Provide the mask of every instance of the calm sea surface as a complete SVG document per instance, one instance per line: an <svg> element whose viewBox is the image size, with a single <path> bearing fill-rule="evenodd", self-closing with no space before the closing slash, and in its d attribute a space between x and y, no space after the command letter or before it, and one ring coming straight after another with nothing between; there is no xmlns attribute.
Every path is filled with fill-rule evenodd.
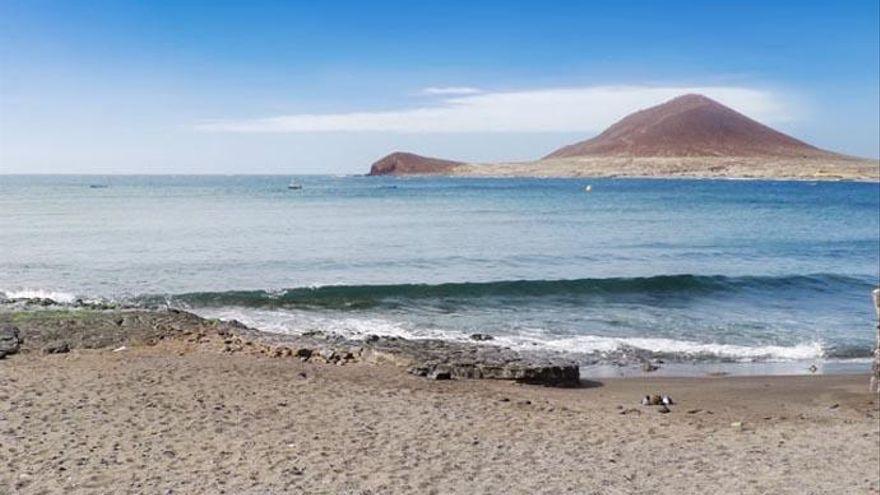
<svg viewBox="0 0 880 495"><path fill-rule="evenodd" d="M880 188L878 184L671 180L408 179L318 176L298 177L303 190L288 190L289 176L0 176L0 291L8 297L103 298L148 304L171 303L211 317L236 318L262 329L283 332L330 330L355 337L373 334L462 339L475 332L494 334L499 345L571 351L588 364L628 352L649 352L675 360L806 360L868 357L872 343L874 318L868 294L880 275Z"/></svg>

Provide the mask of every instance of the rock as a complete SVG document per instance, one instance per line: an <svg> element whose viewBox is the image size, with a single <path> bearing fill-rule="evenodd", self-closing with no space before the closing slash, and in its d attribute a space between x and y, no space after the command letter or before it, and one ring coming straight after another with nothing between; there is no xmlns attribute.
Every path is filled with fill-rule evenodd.
<svg viewBox="0 0 880 495"><path fill-rule="evenodd" d="M45 354L62 354L70 352L70 345L66 342L56 342L43 347L42 352Z"/></svg>
<svg viewBox="0 0 880 495"><path fill-rule="evenodd" d="M423 377L427 377L431 370L426 367L422 366L412 366L407 369L407 372L414 375Z"/></svg>
<svg viewBox="0 0 880 495"><path fill-rule="evenodd" d="M446 368L435 368L428 374L428 378L435 380L448 380L452 379L452 374L450 370Z"/></svg>
<svg viewBox="0 0 880 495"><path fill-rule="evenodd" d="M11 325L2 325L0 328L0 359L4 358L5 356L17 353L20 349L22 341L21 341L19 329L15 326Z"/></svg>
<svg viewBox="0 0 880 495"><path fill-rule="evenodd" d="M423 377L436 373L439 377L510 380L520 383L550 386L576 386L580 383L579 364L570 358L555 352L538 350L515 350L501 346L483 345L476 341L458 342L426 339L414 340L391 337L368 336L363 340L352 340L340 335L322 332L294 335L265 333L234 321L208 320L182 310L134 308L99 310L84 307L69 312L70 305L58 305L58 311L45 311L35 308L0 313L0 326L17 324L20 352L38 352L62 340L72 349L116 349L120 351L140 345L178 338L201 342L206 339L219 343L218 352L226 346L229 353L247 349L252 353L272 354L278 348L286 356L288 351L301 359L331 362L362 361L377 364L393 364ZM3 343L10 351L15 346L11 330L5 330ZM120 319L124 320L123 326L117 325Z"/></svg>
<svg viewBox="0 0 880 495"><path fill-rule="evenodd" d="M662 414L666 414L672 411L665 405L661 405L659 409L658 407L658 412Z"/></svg>
<svg viewBox="0 0 880 495"><path fill-rule="evenodd" d="M324 348L319 351L318 355L322 358L328 363L333 363L339 360L340 358L339 354L335 350L331 348Z"/></svg>
<svg viewBox="0 0 880 495"><path fill-rule="evenodd" d="M808 369L811 373L815 373L818 371L818 367L814 364L812 364Z"/></svg>
<svg viewBox="0 0 880 495"><path fill-rule="evenodd" d="M474 340L475 341L489 341L494 339L495 338L491 335L482 333L475 333L470 335L470 339Z"/></svg>

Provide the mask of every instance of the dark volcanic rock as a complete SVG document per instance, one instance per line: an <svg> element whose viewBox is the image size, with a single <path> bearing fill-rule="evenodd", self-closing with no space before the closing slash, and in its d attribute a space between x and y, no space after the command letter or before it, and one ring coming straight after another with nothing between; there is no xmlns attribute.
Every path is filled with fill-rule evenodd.
<svg viewBox="0 0 880 495"><path fill-rule="evenodd" d="M441 174L448 173L463 163L422 156L411 153L401 152L394 152L382 158L373 164L369 173L370 176L387 175Z"/></svg>
<svg viewBox="0 0 880 495"><path fill-rule="evenodd" d="M9 324L0 325L0 359L8 355L17 353L20 349L21 343L20 332L17 327Z"/></svg>
<svg viewBox="0 0 880 495"><path fill-rule="evenodd" d="M25 352L64 349L58 346L62 342L66 349L89 348L115 348L127 345L152 344L161 339L180 337L190 342L200 342L205 335L216 335L230 352L249 346L262 354L282 359L292 358L337 364L358 361L394 364L408 369L413 373L434 379L471 378L513 380L520 382L556 386L576 386L579 382L579 368L577 363L552 353L520 352L498 346L436 340L409 340L393 337L372 336L364 341L350 340L338 335L316 332L305 335L289 335L268 333L250 328L238 322L207 320L190 313L175 309L138 309L94 310L56 304L55 306L8 311L0 307L0 346ZM13 320L18 328L10 326Z"/></svg>
<svg viewBox="0 0 880 495"><path fill-rule="evenodd" d="M470 339L477 341L489 341L495 339L492 335L480 333L475 333L470 335Z"/></svg>
<svg viewBox="0 0 880 495"><path fill-rule="evenodd" d="M97 310L78 308L73 306L56 304L44 307L27 305L25 310L9 311L0 310L0 325L15 323L20 333L22 352L37 352L63 342L69 349L118 347L129 344L146 344L165 338L199 331L204 328L215 328L217 324L188 313L163 310ZM123 317L126 324L120 326L116 322Z"/></svg>
<svg viewBox="0 0 880 495"><path fill-rule="evenodd" d="M659 105L630 114L610 127L598 136L556 150L544 158L557 158L599 156L649 157L681 157L704 156L731 157L838 158L842 156L815 147L768 127L702 95L691 94L681 96Z"/></svg>

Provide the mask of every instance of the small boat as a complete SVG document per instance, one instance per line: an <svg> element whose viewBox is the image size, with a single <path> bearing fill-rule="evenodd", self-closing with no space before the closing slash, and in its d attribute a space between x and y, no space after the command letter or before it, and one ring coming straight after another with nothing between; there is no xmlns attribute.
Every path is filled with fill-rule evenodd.
<svg viewBox="0 0 880 495"><path fill-rule="evenodd" d="M290 190L300 190L302 189L302 185L294 181L292 181L288 184L287 188Z"/></svg>
<svg viewBox="0 0 880 495"><path fill-rule="evenodd" d="M89 188L94 189L99 189L108 188L109 186L105 184L91 184L90 183Z"/></svg>

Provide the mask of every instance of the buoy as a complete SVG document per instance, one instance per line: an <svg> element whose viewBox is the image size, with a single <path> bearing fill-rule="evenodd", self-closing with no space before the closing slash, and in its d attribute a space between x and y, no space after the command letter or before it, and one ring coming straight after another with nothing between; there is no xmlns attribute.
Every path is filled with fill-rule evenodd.
<svg viewBox="0 0 880 495"><path fill-rule="evenodd" d="M584 189L585 192L590 192L592 191L592 187L591 185L587 185Z"/></svg>

